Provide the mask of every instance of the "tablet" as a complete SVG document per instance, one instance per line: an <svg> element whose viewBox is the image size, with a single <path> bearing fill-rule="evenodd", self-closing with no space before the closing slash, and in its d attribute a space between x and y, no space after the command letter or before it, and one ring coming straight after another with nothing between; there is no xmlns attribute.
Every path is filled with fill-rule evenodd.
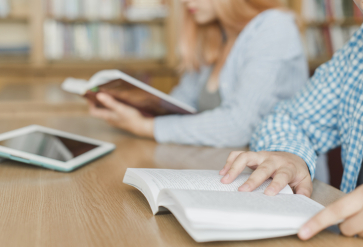
<svg viewBox="0 0 363 247"><path fill-rule="evenodd" d="M71 171L93 160L110 152L115 149L115 145L113 144L93 139L73 134L37 125L33 125L1 134L0 135L0 156L9 159L54 170L65 172Z"/></svg>

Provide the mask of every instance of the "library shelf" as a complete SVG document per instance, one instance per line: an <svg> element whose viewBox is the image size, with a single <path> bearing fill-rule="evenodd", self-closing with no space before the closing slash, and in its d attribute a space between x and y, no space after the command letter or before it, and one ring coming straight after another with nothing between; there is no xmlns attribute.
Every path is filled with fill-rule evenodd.
<svg viewBox="0 0 363 247"><path fill-rule="evenodd" d="M30 50L28 55L22 57L14 55L7 57L2 56L0 59L0 77L7 76L11 74L16 76L28 74L31 75L41 75L54 73L68 75L67 71L74 75L78 70L84 72L88 75L103 69L118 69L128 71L140 71L140 73L157 74L171 74L171 70L175 72L178 61L175 48L177 40L176 36L177 32L176 24L173 17L178 9L176 5L180 4L172 0L166 0L165 3L168 7L168 16L164 18L158 18L150 20L127 20L122 12L121 17L116 19L109 19L97 18L93 19L80 17L74 19L57 17L49 14L43 0L26 0L26 14L20 14L19 10L12 12L5 18L0 18L0 26L9 23L19 23L27 25L29 32L29 40ZM162 59L151 59L147 57L141 59L133 58L125 58L121 57L116 60L105 60L98 58L87 60L81 58L73 59L63 58L60 60L50 60L45 53L45 44L44 25L47 20L54 20L64 24L75 25L80 24L97 23L115 25L142 25L159 26L162 30L165 50L165 54Z"/></svg>
<svg viewBox="0 0 363 247"><path fill-rule="evenodd" d="M0 17L0 23L3 22L28 22L29 20L29 16L10 16L12 15L5 17Z"/></svg>
<svg viewBox="0 0 363 247"><path fill-rule="evenodd" d="M165 24L166 20L166 18L161 18L150 20L129 20L125 18L115 19L97 19L77 18L73 19L65 18L61 18L57 17L47 16L46 19L51 19L60 22L72 24L83 23L91 23L96 22L114 24L161 24Z"/></svg>
<svg viewBox="0 0 363 247"><path fill-rule="evenodd" d="M63 62L48 63L40 65L25 61L14 63L4 62L0 61L0 72L1 76L9 77L22 75L27 76L50 76L54 75L66 77L73 76L90 77L99 70L110 69L118 69L130 73L138 73L141 71L151 75L177 75L175 68L168 66L164 63L159 61L160 62L136 62L135 59L132 63L118 62L98 62L100 63L69 62L61 61Z"/></svg>
<svg viewBox="0 0 363 247"><path fill-rule="evenodd" d="M309 22L311 21L305 22L306 27L307 26L312 27L321 27L334 25L345 26L361 25L363 23L363 19L349 18L345 18L347 19L335 20L317 21Z"/></svg>

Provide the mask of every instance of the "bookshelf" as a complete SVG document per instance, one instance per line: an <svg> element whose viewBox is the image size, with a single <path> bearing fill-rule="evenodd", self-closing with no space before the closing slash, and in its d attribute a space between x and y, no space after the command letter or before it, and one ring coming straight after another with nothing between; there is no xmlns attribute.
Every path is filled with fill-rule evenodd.
<svg viewBox="0 0 363 247"><path fill-rule="evenodd" d="M119 69L131 74L136 73L146 73L151 76L154 81L165 81L165 78L169 78L170 84L167 89L178 82L178 76L175 68L177 64L176 47L178 31L173 16L180 12L180 3L176 0L163 0L168 11L167 17L161 18L141 19L137 20L128 18L122 13L112 18L106 18L102 16L90 18L83 16L65 16L50 12L47 2L51 1L56 2L99 1L97 0L0 0L0 1L9 1L11 11L5 16L0 17L0 32L8 25L16 25L20 29L26 29L27 36L29 43L29 49L27 53L19 54L13 56L0 53L0 81L4 78L35 78L56 77L62 79L67 76L87 78L101 69ZM97 57L90 57L86 59L78 57L63 57L59 59L50 59L45 52L45 39L44 26L47 20L52 20L63 25L72 26L100 23L113 27L124 26L130 27L139 26L157 26L162 28L164 53L161 57L137 57L127 56L110 59ZM350 0L281 0L290 8L296 12L302 25L301 31L305 41L305 46L308 54L310 70L314 71L319 65L329 60L333 52L347 40L354 29L361 25L363 18L352 6L351 16L346 16L341 13L339 18L327 11L325 5L325 14L318 13L316 9L311 9L311 3L317 3L320 11L324 10L321 6L328 3L354 3ZM335 41L333 37L321 37L322 30L330 34L334 32L334 36L345 36ZM308 40L308 36L320 36L320 42ZM149 2L141 0L119 0L120 2L124 1ZM329 47L329 52L321 51L327 47ZM117 0L102 0L106 2ZM1 36L0 38L0 52L1 48ZM312 47L316 50L311 51ZM318 44L318 48L314 47ZM314 56L310 56L312 52Z"/></svg>
<svg viewBox="0 0 363 247"><path fill-rule="evenodd" d="M363 21L363 17L358 8L354 5L353 1L343 0L289 0L288 3L289 7L297 13L301 27L301 31L303 36L305 47L309 61L309 67L311 72L312 72L323 63L327 62L332 57L333 53L339 49L348 41L350 37L359 27Z"/></svg>
<svg viewBox="0 0 363 247"><path fill-rule="evenodd" d="M70 18L66 16L59 16L51 15L48 4L49 2L58 4L66 2L73 4L72 2L92 2L89 0L0 0L0 6L2 1L7 1L10 6L10 12L5 16L1 16L0 10L0 28L8 28L19 27L17 29L26 30L19 33L26 33L29 49L23 49L21 54L7 54L3 51L0 55L0 77L14 78L15 77L46 77L53 76L59 78L63 78L67 76L72 76L88 78L94 73L102 69L119 69L129 73L144 73L161 77L161 81L165 81L165 77L170 78L169 82L174 84L177 79L176 67L177 63L175 42L176 30L173 16L176 9L174 0L161 0L167 12L166 17L158 17L146 19L133 19L127 18L125 12L127 7L130 6L132 1L139 3L143 1L137 0L111 0L103 1L103 3L112 1L120 3L122 6L117 17L113 18L103 18L102 16L89 18L80 15ZM109 59L95 56L85 59L78 56L62 56L57 59L51 59L47 56L45 27L48 20L68 27L94 25L96 25L122 29L124 26L130 29L137 27L143 31L157 27L160 33L159 42L160 40L159 48L164 50L156 57L145 57L140 55L120 57ZM3 41L0 36L0 52L1 52L1 42ZM155 35L150 30L149 34ZM65 43L60 46L68 46ZM112 50L108 52L112 55ZM82 47L83 43L78 46Z"/></svg>

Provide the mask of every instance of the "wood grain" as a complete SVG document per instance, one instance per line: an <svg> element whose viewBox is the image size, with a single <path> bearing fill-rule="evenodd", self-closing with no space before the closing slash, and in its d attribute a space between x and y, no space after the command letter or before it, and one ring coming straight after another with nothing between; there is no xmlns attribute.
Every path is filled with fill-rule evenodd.
<svg viewBox="0 0 363 247"><path fill-rule="evenodd" d="M121 182L127 167L219 169L232 149L219 149L171 145L158 145L153 141L137 138L110 127L101 121L86 117L52 117L47 118L5 119L0 122L0 133L32 124L39 124L115 143L118 147L114 152L71 173L62 173L10 161L0 162L0 246L18 246L362 246L363 241L359 239L347 238L325 231L308 242L299 241L296 236L258 241L232 242L219 242L198 244L191 239L172 214L153 216L145 198L139 191ZM343 193L316 180L313 199L326 205L341 197Z"/></svg>

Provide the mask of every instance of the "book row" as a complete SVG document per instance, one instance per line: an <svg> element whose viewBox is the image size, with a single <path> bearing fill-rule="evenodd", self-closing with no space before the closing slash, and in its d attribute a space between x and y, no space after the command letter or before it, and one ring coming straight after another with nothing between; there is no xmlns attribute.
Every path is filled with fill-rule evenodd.
<svg viewBox="0 0 363 247"><path fill-rule="evenodd" d="M320 22L334 20L343 20L351 18L358 20L362 20L363 18L362 13L359 9L354 3L353 1L347 0L303 0L302 5L302 16L305 21L312 22Z"/></svg>
<svg viewBox="0 0 363 247"><path fill-rule="evenodd" d="M49 17L60 18L75 19L106 20L111 20L120 19L123 17L134 20L141 20L159 18L164 18L167 14L167 10L163 0L149 0L145 1L141 0L89 0L46 0L46 12Z"/></svg>
<svg viewBox="0 0 363 247"><path fill-rule="evenodd" d="M325 58L329 58L337 51L344 46L344 44L348 41L355 31L359 30L359 26L346 26L330 25L332 26L320 27L310 27L306 30L305 37L305 43L307 54L310 59L317 59L322 57Z"/></svg>
<svg viewBox="0 0 363 247"><path fill-rule="evenodd" d="M0 34L7 34L5 35L0 35L0 55L11 55L28 54L30 50L30 37L29 30L26 24L22 23L2 23L0 26Z"/></svg>
<svg viewBox="0 0 363 247"><path fill-rule="evenodd" d="M45 38L44 43L45 55L47 59L53 60L66 59L79 59L88 60L92 59L115 60L131 58L142 59L160 59L164 57L166 51L163 26L155 24L151 25L138 24L130 25L116 25L105 23L69 24L51 20L46 20L44 27Z"/></svg>

